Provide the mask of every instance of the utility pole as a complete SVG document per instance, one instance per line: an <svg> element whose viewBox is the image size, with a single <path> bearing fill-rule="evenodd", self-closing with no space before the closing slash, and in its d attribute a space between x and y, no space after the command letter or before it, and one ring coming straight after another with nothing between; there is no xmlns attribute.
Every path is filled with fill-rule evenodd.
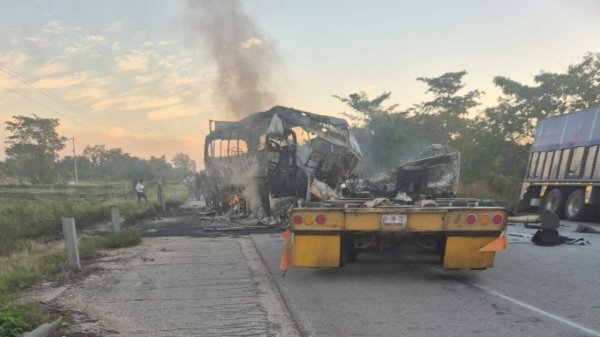
<svg viewBox="0 0 600 337"><path fill-rule="evenodd" d="M75 138L73 137L71 138L72 142L73 157L74 163L74 173L75 181L77 184L78 180L78 174L76 157L75 146Z"/></svg>

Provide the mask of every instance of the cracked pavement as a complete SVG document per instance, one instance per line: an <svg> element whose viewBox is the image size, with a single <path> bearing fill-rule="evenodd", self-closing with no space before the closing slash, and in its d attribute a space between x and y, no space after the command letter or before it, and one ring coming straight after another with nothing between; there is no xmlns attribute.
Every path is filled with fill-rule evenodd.
<svg viewBox="0 0 600 337"><path fill-rule="evenodd" d="M122 250L124 255L134 252L133 256L123 257L124 262L104 264L105 272L91 276L79 283L75 284L61 294L59 301L73 310L85 312L121 336L276 336L284 335L295 336L294 327L278 299L278 294L270 288L270 279L248 237L233 238L229 237L207 238L165 237L145 239L143 244L135 249Z"/></svg>

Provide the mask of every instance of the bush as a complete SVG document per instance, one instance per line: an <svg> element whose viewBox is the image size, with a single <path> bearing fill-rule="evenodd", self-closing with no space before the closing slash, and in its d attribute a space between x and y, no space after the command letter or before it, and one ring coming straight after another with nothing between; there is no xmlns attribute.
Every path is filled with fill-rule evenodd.
<svg viewBox="0 0 600 337"><path fill-rule="evenodd" d="M0 336L12 337L16 337L20 336L25 332L30 329L31 325L27 323L21 318L13 312L11 307L5 304L0 306Z"/></svg>
<svg viewBox="0 0 600 337"><path fill-rule="evenodd" d="M30 330L43 323L50 321L52 319L49 309L38 303L33 302L21 303L4 303L0 302L0 336L5 337L19 337L26 331Z"/></svg>

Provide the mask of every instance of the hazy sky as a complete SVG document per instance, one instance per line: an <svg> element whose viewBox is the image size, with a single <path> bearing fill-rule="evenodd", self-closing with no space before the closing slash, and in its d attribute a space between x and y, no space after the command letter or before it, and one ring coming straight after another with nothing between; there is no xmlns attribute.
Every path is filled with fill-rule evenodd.
<svg viewBox="0 0 600 337"><path fill-rule="evenodd" d="M391 90L393 101L405 108L426 98L424 85L414 79L420 76L437 76L448 71L467 70L467 89L485 90L484 104L493 105L499 93L491 83L493 76L502 75L528 83L541 70L561 72L589 51L600 52L600 1L358 1L346 0L316 1L246 0L242 4L262 34L262 39L247 39L238 43L249 49L273 45L281 61L273 66L269 89L273 91L276 103L322 114L337 114L346 108L332 97L362 90L374 95ZM79 151L87 144L105 144L142 157L165 155L170 159L175 152L186 152L200 162L209 119L235 118L220 102L223 95L214 85L218 72L217 63L186 23L185 2L146 0L110 1L0 1L0 67L26 80L22 82L0 70L0 119L3 123L16 113L61 118L60 134L76 138ZM68 106L50 98L47 94L66 100ZM0 140L4 140L6 131L1 128Z"/></svg>

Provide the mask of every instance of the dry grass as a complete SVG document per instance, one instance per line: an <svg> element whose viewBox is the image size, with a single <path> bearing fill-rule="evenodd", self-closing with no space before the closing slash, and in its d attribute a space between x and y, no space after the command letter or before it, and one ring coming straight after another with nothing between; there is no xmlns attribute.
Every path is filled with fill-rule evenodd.
<svg viewBox="0 0 600 337"><path fill-rule="evenodd" d="M0 336L18 336L22 333L50 319L50 311L46 306L33 302L16 301L15 295L19 290L29 287L46 275L56 274L64 270L65 258L64 250L57 244L41 244L32 240L20 241L14 252L8 255L0 256Z"/></svg>
<svg viewBox="0 0 600 337"><path fill-rule="evenodd" d="M51 275L64 271L65 251L59 244L43 244L30 240L20 241L16 250L12 253L6 256L0 256L0 294L7 294L30 286L40 279L45 275Z"/></svg>

